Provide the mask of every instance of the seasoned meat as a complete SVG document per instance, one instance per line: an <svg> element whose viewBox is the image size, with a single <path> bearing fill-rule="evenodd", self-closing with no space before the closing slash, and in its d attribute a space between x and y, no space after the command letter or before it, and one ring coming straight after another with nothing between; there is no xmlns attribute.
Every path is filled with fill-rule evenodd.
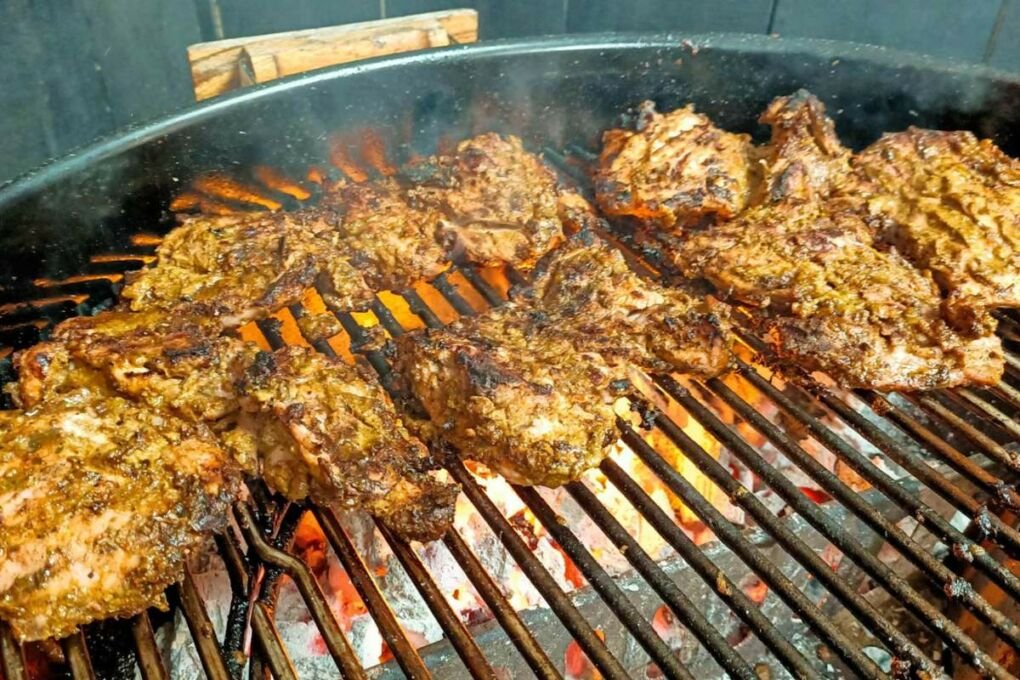
<svg viewBox="0 0 1020 680"><path fill-rule="evenodd" d="M794 94L773 100L759 120L771 127L771 141L757 154L762 157L761 164L764 175L759 194L753 199L753 203L786 202L801 202L825 199L839 187L852 180L850 169L851 152L843 146L836 134L834 123L826 114L824 105L813 95L803 89Z"/></svg>
<svg viewBox="0 0 1020 680"><path fill-rule="evenodd" d="M587 232L579 232L563 247L550 254L539 267L531 285L515 295L532 309L541 311L543 324L556 328L556 332L569 337L577 350L598 353L606 360L614 364L621 360L649 371L678 371L703 377L717 376L727 367L730 355L726 331L726 306L704 297L689 294L677 288L668 288L637 275L628 265L619 251Z"/></svg>
<svg viewBox="0 0 1020 680"><path fill-rule="evenodd" d="M485 463L514 483L556 486L578 478L586 470L597 465L608 453L608 447L616 440L613 383L622 376L595 353L578 353L570 342L552 329L544 330L529 323L526 314L515 308L496 310L483 317L464 318L448 327L404 335L396 339L396 368L425 409L438 435L458 448L463 457Z"/></svg>
<svg viewBox="0 0 1020 680"><path fill-rule="evenodd" d="M904 132L886 135L855 157L854 168L873 184L867 207L882 242L894 248L917 266L931 271L940 287L948 294L947 309L955 323L965 327L982 321L982 311L994 307L1020 307L1020 162L1007 156L989 140L979 140L970 132L944 132L911 128Z"/></svg>
<svg viewBox="0 0 1020 680"><path fill-rule="evenodd" d="M975 333L961 334L949 326L941 316L941 297L931 278L893 253L881 252L872 247L869 228L854 212L839 212L823 202L766 205L749 210L736 220L691 237L677 254L677 263L688 276L708 278L726 299L747 306L760 329L766 333L779 355L805 368L826 372L845 386L884 389L928 389L969 383L994 384L1003 373L1003 351L990 323Z"/></svg>
<svg viewBox="0 0 1020 680"><path fill-rule="evenodd" d="M263 476L272 488L297 501L310 496L318 502L365 509L387 521L396 531L413 538L436 538L450 523L456 488L433 479L425 467L428 462L423 445L408 435L382 388L351 366L316 355L310 348L286 347L270 354L238 339L218 335L203 318L164 317L159 313L104 312L99 315L68 320L57 326L52 344L75 364L99 371L118 392L159 408L168 408L192 421L207 423L246 472ZM51 393L68 380L63 374L48 370L49 390L34 386L46 372L36 370L34 380L20 392ZM58 365L53 359L46 360L46 366Z"/></svg>
<svg viewBox="0 0 1020 680"><path fill-rule="evenodd" d="M462 142L452 154L430 157L403 169L399 177L367 183L341 183L323 197L325 210L335 212L343 237L344 252L374 288L401 290L420 280L430 280L447 269L452 261L489 265L508 264L524 272L563 239L564 229L580 229L596 220L592 208L583 198L560 187L554 174L539 157L527 152L519 139L488 133Z"/></svg>
<svg viewBox="0 0 1020 680"><path fill-rule="evenodd" d="M653 102L645 102L640 109L635 130L614 129L606 131L595 177L596 196L599 207L609 215L630 216L661 229L677 230L714 221L730 219L744 208L752 191L753 173L750 136L726 132L715 127L708 118L695 112L692 105L664 114L656 113Z"/></svg>
<svg viewBox="0 0 1020 680"><path fill-rule="evenodd" d="M412 205L439 210L443 215L436 234L450 258L485 265L509 264L522 271L529 270L539 258L564 239L564 227L579 228L594 217L585 202L577 195L561 189L553 172L539 157L526 151L519 138L488 133L460 142L454 154L431 158L403 170L403 180L408 183L408 195Z"/></svg>
<svg viewBox="0 0 1020 680"><path fill-rule="evenodd" d="M287 213L262 213L213 217L205 216L192 218L168 233L159 248L157 264L133 275L122 293L132 311L160 310L168 312L187 306L192 312L216 318L223 327L235 327L288 305L300 302L305 291L315 285L331 303L345 309L361 308L371 301L372 293L358 269L345 259L341 233L324 217L325 212L313 209Z"/></svg>
<svg viewBox="0 0 1020 680"><path fill-rule="evenodd" d="M437 539L451 524L458 487L439 478L432 470L426 447L408 433L382 387L353 367L301 347L286 347L271 353L260 353L239 384L247 410L267 414L258 421L263 474L269 484L292 498L307 496L320 503L366 509L406 537L421 540Z"/></svg>
<svg viewBox="0 0 1020 680"><path fill-rule="evenodd" d="M82 624L103 618L133 615L151 606L165 607L164 589L182 578L186 558L201 547L206 535L225 526L228 506L238 492L238 477L227 455L207 429L164 410L141 405L111 393L98 375L86 376L79 366L60 390L27 411L0 411L0 617L9 623L18 639L31 640L67 636Z"/></svg>

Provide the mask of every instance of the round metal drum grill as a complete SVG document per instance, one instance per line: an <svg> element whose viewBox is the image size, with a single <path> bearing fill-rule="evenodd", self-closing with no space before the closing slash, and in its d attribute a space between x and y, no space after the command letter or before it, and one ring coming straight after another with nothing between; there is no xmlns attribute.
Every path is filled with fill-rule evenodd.
<svg viewBox="0 0 1020 680"><path fill-rule="evenodd" d="M224 632L218 636L193 575L170 590L207 677L298 677L296 653L278 629L276 605L283 581L292 580L338 674L344 677L516 677L519 672L549 679L578 671L609 677L699 677L664 631L659 614L666 613L709 664L711 676L871 677L908 676L1014 677L1020 655L1020 533L1016 526L1020 440L1020 322L1004 312L1000 331L1007 348L1008 371L1001 385L914 395L842 392L788 366L775 375L768 350L759 339L740 331L736 372L704 383L652 375L628 397L635 417L618 421L622 441L635 457L628 465L608 458L597 471L626 502L625 512L641 516L673 552L657 562L627 529L619 507L606 506L590 476L565 487L566 504L555 507L542 489L512 488L578 576L576 592L566 592L549 562L533 549L528 527L503 514L480 481L448 451L437 451L473 508L540 595L552 618L515 611L507 584L494 579L468 537L452 529L440 542L492 619L478 628L465 622L419 547L407 544L380 525L375 536L395 557L446 641L422 648L406 632L351 530L350 519L331 510L285 502L253 483L249 502L234 508L230 530L215 543L233 594ZM127 233L108 252L95 252L70 276L35 278L32 285L0 289L0 360L41 338L58 319L103 308L114 300L125 272L151 263L158 236ZM366 341L365 326L377 322L391 336L500 305L505 295L483 272L458 265L424 288L378 298L370 316L335 309L352 353L372 366L388 390L394 385L386 356ZM76 679L114 674L171 677L154 631L166 615L146 612L129 621L95 625L61 643L68 669ZM377 667L363 667L313 571L294 550L295 531L309 512L377 627L393 661ZM613 577L582 533L560 516L568 511L587 518L634 571ZM652 476L716 539L699 542L641 483ZM5 679L29 678L33 658L0 625L0 659ZM577 167L588 160L578 147L568 143L544 154L578 181ZM262 340L269 348L297 340L272 320L257 324ZM677 467L680 458L696 466L710 485L692 483ZM743 512L740 524L719 507L720 499ZM267 189L275 201L293 208L295 199ZM337 356L334 344L311 342L322 353ZM664 442L678 452L676 461L662 455ZM695 595L694 583L709 590L709 600ZM507 641L513 653L497 652L497 640ZM13 379L8 367L0 363L0 380ZM790 635L791 621L806 634ZM727 452L723 460L706 449Z"/></svg>

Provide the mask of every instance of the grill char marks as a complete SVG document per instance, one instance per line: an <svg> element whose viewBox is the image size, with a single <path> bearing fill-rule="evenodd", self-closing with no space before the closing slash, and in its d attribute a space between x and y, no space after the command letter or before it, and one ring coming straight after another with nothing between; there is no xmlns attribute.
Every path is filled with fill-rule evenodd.
<svg viewBox="0 0 1020 680"><path fill-rule="evenodd" d="M307 289L317 285L334 304L344 308L363 308L372 300L372 292L359 271L343 256L342 236L320 211L313 209L289 213L262 213L213 217L203 216L190 218L167 235L159 247L157 265L134 274L122 293L132 311L162 311L167 313L184 308L218 320L223 327L233 328L253 319L261 318L284 306L299 303Z"/></svg>
<svg viewBox="0 0 1020 680"><path fill-rule="evenodd" d="M716 314L709 303L636 277L616 251L583 231L540 263L533 287L515 290L512 301L480 317L467 317L445 328L402 336L396 340L396 368L430 416L430 435L452 442L465 458L481 461L516 483L558 485L573 480L603 460L617 436L613 406L621 389L626 389L629 368L687 372L710 378L726 368L729 357L722 317Z"/></svg>
<svg viewBox="0 0 1020 680"><path fill-rule="evenodd" d="M341 184L324 196L325 210L335 212L344 239L343 248L375 289L401 290L420 280L433 278L455 261L487 266L509 264L519 271L530 270L538 259L564 239L564 227L576 229L591 222L595 216L586 202L560 188L552 171L536 156L527 152L518 138L486 134L462 142L452 154L432 157L403 169L398 177L361 184Z"/></svg>
<svg viewBox="0 0 1020 680"><path fill-rule="evenodd" d="M970 132L946 132L911 128L901 133L888 134L856 156L853 165L864 181L867 211L882 243L895 248L916 265L931 271L947 297L947 311L953 322L962 327L978 327L988 318L981 312L994 307L1020 307L1020 162L1007 156L989 140L979 140Z"/></svg>
<svg viewBox="0 0 1020 680"><path fill-rule="evenodd" d="M877 388L926 389L970 383L994 384L1003 372L1003 353L986 314L967 328L943 316L943 301L929 273L916 269L898 254L875 248L871 225L862 218L860 194L865 183L850 170L851 153L840 143L820 101L804 91L774 100L760 119L773 127L771 143L752 153L759 161L760 183L747 194L750 206L735 216L720 211L712 215L717 224L688 233L674 250L674 262L688 277L709 279L724 299L745 306L759 330L768 337L779 355L808 369L824 371L845 385ZM700 144L695 136L678 134L661 141L658 164L645 172L678 175L675 187L683 187L685 166L671 171L673 159L715 154L719 165L729 156ZM612 170L619 144L610 135L598 176L605 178ZM676 217L689 223L704 216L696 210ZM694 115L689 108L665 115L680 119ZM663 226L655 216L645 216L649 229Z"/></svg>
<svg viewBox="0 0 1020 680"><path fill-rule="evenodd" d="M74 363L58 344L48 344L21 358L23 370L32 365L45 369L29 379L37 389L23 385L21 396L33 402L29 411L0 411L0 614L22 641L67 636L82 624L101 618L130 615L152 606L165 607L164 589L182 578L185 559L200 548L209 532L223 529L229 504L238 493L240 474L206 426L185 420L168 410L137 403L114 393L97 371Z"/></svg>
<svg viewBox="0 0 1020 680"><path fill-rule="evenodd" d="M749 200L754 180L754 166L751 154L752 148L749 136L729 133L716 128L707 117L697 113L689 106L664 114L656 113L653 102L645 102L640 106L636 130L613 129L605 132L595 180L596 197L600 208L609 215L633 217L646 224L665 230L679 230L719 219L730 219L743 209Z"/></svg>

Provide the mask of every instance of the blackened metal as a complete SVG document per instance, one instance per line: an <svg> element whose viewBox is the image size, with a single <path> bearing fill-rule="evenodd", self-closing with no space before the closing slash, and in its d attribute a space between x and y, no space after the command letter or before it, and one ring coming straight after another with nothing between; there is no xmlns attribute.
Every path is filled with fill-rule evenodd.
<svg viewBox="0 0 1020 680"><path fill-rule="evenodd" d="M615 679L628 678L627 672L598 636L546 569L530 550L507 520L478 485L464 466L458 462L451 462L448 469L461 486L473 504L532 583L593 663L605 676Z"/></svg>
<svg viewBox="0 0 1020 680"><path fill-rule="evenodd" d="M457 531L447 531L442 540L493 615L500 624L536 676L542 680L557 680L562 677L541 646L525 625L517 612Z"/></svg>
<svg viewBox="0 0 1020 680"><path fill-rule="evenodd" d="M730 580L677 525L674 519L665 514L638 484L611 459L605 459L599 468L613 484L670 545L674 548L716 594L767 646L778 659L796 678L816 678L821 677L802 655L746 595L739 586Z"/></svg>
<svg viewBox="0 0 1020 680"><path fill-rule="evenodd" d="M612 542L628 561L642 576L670 608L682 624L692 632L712 655L729 676L746 680L757 680L757 676L746 662L708 621L696 606L644 550L637 541L613 516L591 491L582 482L572 482L565 486L569 494Z"/></svg>
<svg viewBox="0 0 1020 680"><path fill-rule="evenodd" d="M1015 598L1020 598L1020 580L995 560L977 543L955 528L943 517L880 470L865 456L769 382L750 366L738 361L738 368L743 376L757 389L777 405L804 425L813 437L835 453L852 469L894 502L923 527L948 545L954 546L956 551L978 566L998 585L1006 590Z"/></svg>
<svg viewBox="0 0 1020 680"><path fill-rule="evenodd" d="M1020 440L1020 424L1013 418L1007 415L976 392L968 388L960 388L955 392L958 396L978 409L1005 430L1013 437Z"/></svg>
<svg viewBox="0 0 1020 680"><path fill-rule="evenodd" d="M408 304L409 309L417 316L418 316L427 327L434 328L442 326L442 322L432 309L428 306L416 291L411 288L402 292L401 295Z"/></svg>
<svg viewBox="0 0 1020 680"><path fill-rule="evenodd" d="M881 669L836 627L831 619L817 608L774 564L770 562L710 503L681 475L671 466L627 423L618 420L624 441L659 478L674 493L736 554L764 580L798 615L811 624L822 638L854 671L867 678L885 678ZM850 591L849 585L823 575L831 571L812 550L795 537L775 516L765 510L760 521L763 528L779 541L787 551L821 581L830 580L834 582L831 591L850 595L843 603L849 607L864 609L868 606L854 600L860 597ZM718 463L680 430L676 442L700 469L718 484L722 479L709 468ZM738 505L749 494L740 484L734 486L724 483L720 487ZM876 622L881 618L873 615Z"/></svg>
<svg viewBox="0 0 1020 680"><path fill-rule="evenodd" d="M332 657L345 678L366 678L361 664L339 626L319 585L306 564L297 558L268 544L262 536L247 506L238 503L235 507L235 516L247 543L260 559L285 571L294 581Z"/></svg>
<svg viewBox="0 0 1020 680"><path fill-rule="evenodd" d="M992 460L1013 472L1020 472L1020 456L1007 450L975 427L932 397L924 395L918 395L912 399L942 419L977 444L983 453ZM1013 497L1014 507L1020 507L1020 496Z"/></svg>
<svg viewBox="0 0 1020 680"><path fill-rule="evenodd" d="M372 301L371 310L377 318L381 326L392 336L396 336L403 332L402 327L392 313L380 299L377 298Z"/></svg>
<svg viewBox="0 0 1020 680"><path fill-rule="evenodd" d="M445 272L434 279L430 284L444 296L458 314L462 316L471 316L476 313L472 306L463 297L449 281Z"/></svg>
<svg viewBox="0 0 1020 680"><path fill-rule="evenodd" d="M967 421L969 425L976 428L982 433L1000 443L1008 443L1020 439L1020 436L1011 433L1004 425L975 403L962 397L956 391L932 392L931 394L934 398L947 408L953 411L959 416Z"/></svg>
<svg viewBox="0 0 1020 680"><path fill-rule="evenodd" d="M367 340L364 331L348 312L335 314L342 326L351 338L351 351L356 351L365 356L372 368L377 372L384 387L389 389L391 385L391 373L389 365L383 352L377 348L364 348L363 346Z"/></svg>
<svg viewBox="0 0 1020 680"><path fill-rule="evenodd" d="M28 678L23 646L17 642L10 628L6 623L0 622L0 663L2 663L3 676L5 680L27 680Z"/></svg>
<svg viewBox="0 0 1020 680"><path fill-rule="evenodd" d="M485 657L458 614L453 610L418 556L410 546L391 531L381 521L375 520L379 530L443 630L447 638L453 646L473 677L493 680L497 678L496 673Z"/></svg>
<svg viewBox="0 0 1020 680"><path fill-rule="evenodd" d="M230 675L219 645L215 637L215 632L204 605L195 585L189 569L186 568L184 581L176 586L184 616L203 667L209 680L230 680Z"/></svg>
<svg viewBox="0 0 1020 680"><path fill-rule="evenodd" d="M744 440L669 376L658 375L655 382L673 399L704 426L733 455L761 479L821 534L890 593L895 595L919 620L952 645L978 668L995 671L998 664L988 657L980 647L955 624L939 612L903 579L882 563L784 475L766 461ZM894 650L897 656L908 660L925 674L936 673L939 667L894 625L854 591L846 580L839 577L819 559L815 566L809 560L802 563L807 568L819 568L827 575L815 574L820 581L842 599L846 597L847 608L866 623L875 635ZM742 492L743 487L719 463L700 468L734 498L734 502L768 530L767 523L777 520L753 494ZM674 423L660 418L657 424L683 451L701 464L707 458L680 435L685 433ZM1020 647L1020 631L1000 613L986 607L983 611L998 634ZM965 580L952 578L939 584L943 587L960 586L961 592L971 590ZM1008 673L1002 668L999 677L1008 677ZM733 483L723 481L720 471Z"/></svg>
<svg viewBox="0 0 1020 680"><path fill-rule="evenodd" d="M133 618L131 624L131 632L136 645L138 662L141 673L144 680L166 680L169 676L157 646L148 613L142 612Z"/></svg>
<svg viewBox="0 0 1020 680"><path fill-rule="evenodd" d="M274 622L268 606L262 602L255 602L252 612L253 626L257 626L266 633L256 636L263 658L271 670L273 677L277 680L298 680L298 677Z"/></svg>
<svg viewBox="0 0 1020 680"><path fill-rule="evenodd" d="M423 680L431 676L421 658L404 633L393 612L358 552L356 547L332 510L315 507L313 512L326 537L379 628L397 662L408 676L414 680Z"/></svg>
<svg viewBox="0 0 1020 680"><path fill-rule="evenodd" d="M240 548L232 527L227 527L226 533L215 536L218 552L224 561L231 587L231 600L228 611L223 643L223 648L228 668L232 677L239 678L243 674L246 656L247 640L250 629L251 603L251 591L248 586L253 577L255 567Z"/></svg>
<svg viewBox="0 0 1020 680"><path fill-rule="evenodd" d="M514 485L514 490L568 556L580 570L588 582L644 649L666 677L684 680L695 680L690 672L680 664L679 659L632 603L571 530L562 524L562 520L533 488Z"/></svg>
<svg viewBox="0 0 1020 680"><path fill-rule="evenodd" d="M63 648L74 680L94 680L96 676L94 672L83 633L79 630L63 640Z"/></svg>
<svg viewBox="0 0 1020 680"><path fill-rule="evenodd" d="M715 379L708 382L709 387L744 420L765 436L833 498L850 509L884 539L889 542L926 574L938 590L954 596L959 601L976 611L979 616L992 624L1001 635L1015 646L1020 645L1020 629L969 587L957 588L959 577L898 527L886 518L871 504L867 502L802 448L782 430L770 422L720 380Z"/></svg>
<svg viewBox="0 0 1020 680"><path fill-rule="evenodd" d="M986 506L930 466L917 451L896 441L862 414L847 404L831 390L812 380L794 367L787 367L793 376L802 378L798 386L828 408L863 437L913 476L966 515L977 524L984 534L1008 550L1020 551L1020 533L990 512ZM736 330L741 339L756 351L766 356L772 355L764 344L752 335ZM884 409L886 403L883 397L878 400L879 409ZM883 410L879 410L878 415L887 415Z"/></svg>
<svg viewBox="0 0 1020 680"><path fill-rule="evenodd" d="M479 293L486 301L490 306L495 307L500 306L505 301L496 289L489 285L478 271L474 267L468 266L460 267L457 270Z"/></svg>

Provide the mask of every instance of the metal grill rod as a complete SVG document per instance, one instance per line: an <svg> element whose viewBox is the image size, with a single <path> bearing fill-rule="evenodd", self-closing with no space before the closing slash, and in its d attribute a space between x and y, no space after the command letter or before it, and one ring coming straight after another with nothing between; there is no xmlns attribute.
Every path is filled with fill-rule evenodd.
<svg viewBox="0 0 1020 680"><path fill-rule="evenodd" d="M956 549L959 554L965 555L998 585L1006 590L1016 598L1020 596L1020 582L1013 574L1006 570L980 546L954 527L939 514L881 471L865 456L841 439L820 421L796 404L749 365L739 361L738 369L743 377L778 406L803 424L816 439L835 453L854 470L940 540Z"/></svg>
<svg viewBox="0 0 1020 680"><path fill-rule="evenodd" d="M641 459L715 534L777 593L791 609L813 626L822 638L846 663L863 677L881 678L886 676L877 665L851 642L776 566L765 558L720 512L698 493L690 483L672 467L626 422L617 420L624 441ZM796 541L785 527L776 527L777 522L769 522L777 534L785 536L793 547L789 552L803 564L808 560L807 553L818 558L808 547ZM686 445L698 446L684 434L681 440ZM738 500L733 496L746 495L746 490L738 493L733 490L732 500ZM696 461L699 466L704 466L700 456ZM705 453L704 458L715 461Z"/></svg>
<svg viewBox="0 0 1020 680"><path fill-rule="evenodd" d="M940 590L948 593L972 609L1016 647L1020 644L1020 629L969 587L959 588L959 577L891 522L809 454L777 427L771 423L721 381L715 378L707 384L711 390L757 430L764 435L824 489L832 497L850 509L884 539L890 542L928 576L932 583Z"/></svg>
<svg viewBox="0 0 1020 680"><path fill-rule="evenodd" d="M132 636L135 642L139 668L144 680L167 680L169 675L157 647L148 612L142 612L133 618L131 625Z"/></svg>
<svg viewBox="0 0 1020 680"><path fill-rule="evenodd" d="M1020 424L990 403L973 390L966 388L961 388L955 393L961 398L984 413L987 417L991 419L1016 439L1020 439Z"/></svg>
<svg viewBox="0 0 1020 680"><path fill-rule="evenodd" d="M802 379L798 387L815 398L866 439L908 472L978 524L982 531L1005 547L1015 550L1020 549L1020 533L989 512L987 507L948 480L942 474L930 467L920 454L908 446L904 446L894 440L855 409L849 406L829 389L812 380L802 371L790 365L789 372ZM749 334L736 330L741 339L758 353L770 358L774 358L763 343ZM889 403L889 411L899 411Z"/></svg>
<svg viewBox="0 0 1020 680"><path fill-rule="evenodd" d="M84 633L80 629L63 640L63 648L74 680L95 680L95 675L84 638Z"/></svg>
<svg viewBox="0 0 1020 680"><path fill-rule="evenodd" d="M975 642L863 546L835 523L817 504L810 500L787 478L755 452L748 444L668 376L656 376L656 382L671 397L679 403L745 465L763 480L820 533L898 599L926 625L973 661L979 667L996 665ZM901 645L909 640L882 616L875 628L879 634L894 635L889 640L899 655L909 658L915 663L936 665L911 643L908 648ZM1020 634L1015 625L981 599L975 599L971 588L959 588L972 594L971 603L985 605L978 610L984 614L998 633L1016 647ZM950 583L942 582L938 586L948 588L952 582L961 586L967 583L949 575ZM809 456L803 451L799 461L804 463ZM715 387L726 389L717 379ZM674 426L665 426L667 434ZM815 460L816 469L823 469ZM757 511L747 508L754 516Z"/></svg>
<svg viewBox="0 0 1020 680"><path fill-rule="evenodd" d="M28 679L23 647L16 640L10 628L6 623L0 622L0 663L2 663L3 677L7 680L24 680Z"/></svg>
<svg viewBox="0 0 1020 680"><path fill-rule="evenodd" d="M917 396L905 395L907 399L933 413L977 444L987 457L1012 472L1020 472L1020 456L1007 450L931 396L921 395ZM1014 490L1011 502L1015 507L1020 507L1020 498Z"/></svg>
<svg viewBox="0 0 1020 680"><path fill-rule="evenodd" d="M195 585L190 570L186 566L184 582L176 586L183 613L202 664L210 680L231 680L221 649L215 638L211 621Z"/></svg>
<svg viewBox="0 0 1020 680"><path fill-rule="evenodd" d="M620 524L591 491L582 482L572 482L565 487L576 502L614 544L621 553L659 595L684 625L691 630L721 666L730 676L744 680L757 680L757 676L747 663L709 622L696 606L662 570L626 529Z"/></svg>
<svg viewBox="0 0 1020 680"><path fill-rule="evenodd" d="M666 677L684 680L695 680L690 672L681 665L678 658L636 608L570 529L564 526L551 508L534 489L513 484L514 490L579 569L592 587L621 619Z"/></svg>

